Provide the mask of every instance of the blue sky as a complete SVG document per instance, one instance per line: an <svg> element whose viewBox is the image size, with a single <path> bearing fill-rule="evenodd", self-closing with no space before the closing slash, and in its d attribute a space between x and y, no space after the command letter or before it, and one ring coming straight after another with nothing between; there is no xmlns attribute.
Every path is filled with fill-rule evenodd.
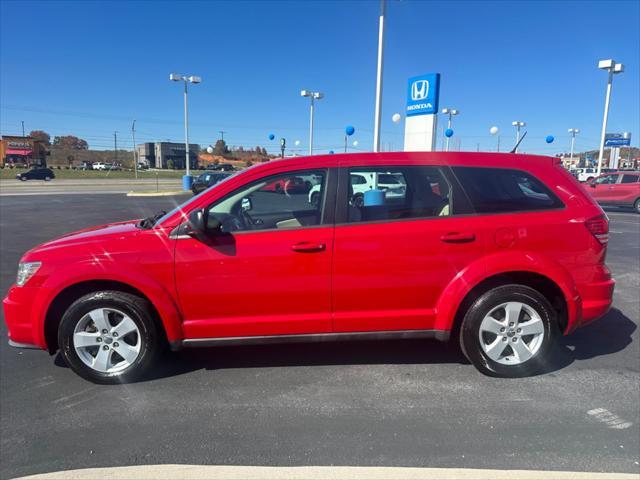
<svg viewBox="0 0 640 480"><path fill-rule="evenodd" d="M301 88L320 90L327 96L317 104L315 147L320 151L342 148L344 126L354 125L360 149L369 150L372 144L379 1L220 2L20 2L3 0L0 4L0 133L19 134L23 119L27 130L42 129L53 135L74 134L86 139L94 149L111 148L115 130L122 148L131 148L131 120L137 119L137 141L183 140L181 86L168 80L169 72L201 75L204 81L190 90L191 140L204 146L214 142L222 129L229 145L264 146L275 153L278 141L269 142L268 133L287 138L289 147L300 139L302 152L307 148L308 100L298 96ZM635 146L640 136L640 37L640 1L496 1L388 1L387 11L382 142L385 148L402 150L403 124L392 124L391 114L404 111L407 77L435 71L442 74L440 104L461 110L454 122L455 135L464 150L495 150L496 140L487 133L491 125L499 126L503 149L514 144L513 120L526 120L528 133L522 151L549 154L568 150L570 127L580 128L576 150L598 148L607 73L597 69L597 60L611 57L625 64L626 72L615 77L608 131L632 131ZM557 140L549 146L543 138L553 134Z"/></svg>

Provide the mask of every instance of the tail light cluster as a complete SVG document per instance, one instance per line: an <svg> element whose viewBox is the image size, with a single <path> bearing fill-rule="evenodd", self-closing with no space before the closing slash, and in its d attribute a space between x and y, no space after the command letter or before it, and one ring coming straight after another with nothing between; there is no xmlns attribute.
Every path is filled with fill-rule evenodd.
<svg viewBox="0 0 640 480"><path fill-rule="evenodd" d="M590 232L603 246L607 246L609 239L609 222L607 217L603 214L592 218L586 221L585 225Z"/></svg>

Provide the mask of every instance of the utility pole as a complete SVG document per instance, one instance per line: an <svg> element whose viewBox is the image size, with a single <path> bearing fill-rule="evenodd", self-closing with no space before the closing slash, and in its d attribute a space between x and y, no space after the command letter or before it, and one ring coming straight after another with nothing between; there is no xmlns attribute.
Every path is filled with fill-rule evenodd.
<svg viewBox="0 0 640 480"><path fill-rule="evenodd" d="M22 127L22 135L24 139L25 136L25 132L24 121L21 121Z"/></svg>
<svg viewBox="0 0 640 480"><path fill-rule="evenodd" d="M134 171L135 179L139 178L138 177L138 171L137 148L135 138L135 125L136 121L134 118L132 125L132 137L134 153L133 157L134 165Z"/></svg>
<svg viewBox="0 0 640 480"><path fill-rule="evenodd" d="M117 163L117 132L114 132L114 167Z"/></svg>
<svg viewBox="0 0 640 480"><path fill-rule="evenodd" d="M379 152L380 148L380 137L382 100L383 78L384 44L384 29L386 5L385 0L380 0L379 30L378 45L377 67L376 86L376 92L374 118L374 137L373 152Z"/></svg>
<svg viewBox="0 0 640 480"><path fill-rule="evenodd" d="M224 141L224 135L225 131L219 131L219 132L221 135L221 140Z"/></svg>

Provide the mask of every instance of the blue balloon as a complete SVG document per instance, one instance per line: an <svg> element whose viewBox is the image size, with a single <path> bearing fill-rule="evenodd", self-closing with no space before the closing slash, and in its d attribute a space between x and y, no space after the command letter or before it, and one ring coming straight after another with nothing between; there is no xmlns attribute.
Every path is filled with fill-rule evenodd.
<svg viewBox="0 0 640 480"><path fill-rule="evenodd" d="M329 154L334 154L335 153L332 149L331 151L330 149Z"/></svg>
<svg viewBox="0 0 640 480"><path fill-rule="evenodd" d="M268 137L269 139L270 140L274 140L275 136L272 132L271 135L270 133Z"/></svg>
<svg viewBox="0 0 640 480"><path fill-rule="evenodd" d="M451 129L450 128L446 129L444 133L446 137L452 137L454 133L455 132Z"/></svg>
<svg viewBox="0 0 640 480"><path fill-rule="evenodd" d="M550 135L548 135L545 140L547 144L548 142L549 144L553 142L554 140L554 136Z"/></svg>
<svg viewBox="0 0 640 480"><path fill-rule="evenodd" d="M355 128L352 126L350 125L346 127L345 130L346 135L349 136L353 135L355 132Z"/></svg>

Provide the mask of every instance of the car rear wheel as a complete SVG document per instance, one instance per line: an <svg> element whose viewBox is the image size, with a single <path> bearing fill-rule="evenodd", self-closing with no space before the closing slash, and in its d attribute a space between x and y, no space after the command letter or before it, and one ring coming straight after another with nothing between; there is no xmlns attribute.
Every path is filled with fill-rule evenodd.
<svg viewBox="0 0 640 480"><path fill-rule="evenodd" d="M520 377L539 373L548 362L549 354L559 334L556 313L546 298L537 291L527 286L513 284L497 287L485 293L472 304L465 314L460 331L460 343L465 356L484 374L501 377Z"/></svg>
<svg viewBox="0 0 640 480"><path fill-rule="evenodd" d="M151 305L144 299L127 293L115 291L98 291L81 297L70 306L62 318L58 333L58 341L61 348L61 353L66 362L77 374L90 381L102 384L117 384L130 382L141 378L153 363L161 348L160 334L151 314Z"/></svg>

